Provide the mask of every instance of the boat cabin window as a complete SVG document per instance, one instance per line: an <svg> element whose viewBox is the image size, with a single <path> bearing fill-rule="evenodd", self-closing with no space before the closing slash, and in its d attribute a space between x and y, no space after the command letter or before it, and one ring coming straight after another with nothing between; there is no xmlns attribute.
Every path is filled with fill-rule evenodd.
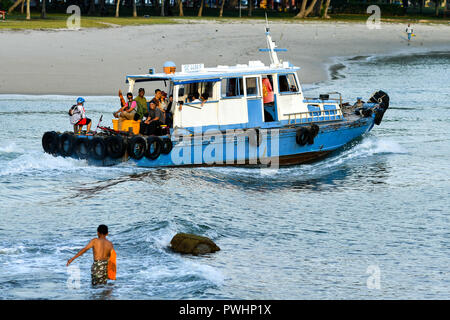
<svg viewBox="0 0 450 320"><path fill-rule="evenodd" d="M222 79L221 86L221 93L222 97L237 97L242 96L244 95L243 88L243 79L241 78L228 78L226 79Z"/></svg>
<svg viewBox="0 0 450 320"><path fill-rule="evenodd" d="M194 82L192 83L180 84L179 86L178 95L183 101L188 102L196 93L200 96L201 96L206 93L206 96L210 98L214 98L214 84L217 82Z"/></svg>
<svg viewBox="0 0 450 320"><path fill-rule="evenodd" d="M298 87L294 74L280 74L278 78L279 87L279 91L280 93L293 92L298 92Z"/></svg>
<svg viewBox="0 0 450 320"><path fill-rule="evenodd" d="M257 79L259 78L253 77L251 78L246 78L246 90L247 96L257 96L258 94L258 84Z"/></svg>

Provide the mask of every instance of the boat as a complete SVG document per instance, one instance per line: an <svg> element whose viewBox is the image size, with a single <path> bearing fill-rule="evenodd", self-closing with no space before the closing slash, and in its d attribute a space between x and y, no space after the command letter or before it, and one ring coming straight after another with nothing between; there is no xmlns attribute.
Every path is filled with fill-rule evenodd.
<svg viewBox="0 0 450 320"><path fill-rule="evenodd" d="M216 166L253 166L274 167L300 164L319 160L373 129L375 124L379 125L389 105L389 95L380 90L371 95L367 102L359 101L355 104L344 103L340 92L324 93L315 98L305 97L298 76L300 68L278 58L278 52L287 51L277 47L271 37L269 25L265 25L267 48L259 50L269 54L270 64L266 65L259 60L233 66L205 67L203 63L182 65L179 72L173 62L164 63L163 73L156 73L153 67L145 74L127 75L128 91L133 92L137 83L152 84L158 83L165 87L173 98L173 123L172 127L162 126L161 134L148 136L140 133L138 122L132 121L124 131L98 125L94 133L81 133L48 131L43 135L42 144L45 152L58 156L87 159L90 164L105 166L129 162L141 167ZM194 93L205 94L207 98L202 101L192 101L188 98Z"/></svg>

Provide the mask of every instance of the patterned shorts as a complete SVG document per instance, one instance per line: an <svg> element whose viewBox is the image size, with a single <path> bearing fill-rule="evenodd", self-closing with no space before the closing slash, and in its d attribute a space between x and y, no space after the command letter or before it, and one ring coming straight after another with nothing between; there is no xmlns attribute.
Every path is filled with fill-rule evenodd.
<svg viewBox="0 0 450 320"><path fill-rule="evenodd" d="M107 283L107 272L108 260L94 260L94 262L91 267L91 269L92 285L105 284Z"/></svg>

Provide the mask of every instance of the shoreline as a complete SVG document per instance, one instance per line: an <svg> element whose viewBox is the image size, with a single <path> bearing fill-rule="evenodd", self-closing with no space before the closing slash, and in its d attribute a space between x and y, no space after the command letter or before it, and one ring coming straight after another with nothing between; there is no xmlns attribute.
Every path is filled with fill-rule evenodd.
<svg viewBox="0 0 450 320"><path fill-rule="evenodd" d="M40 30L14 31L10 32L0 31L0 40L9 49L0 51L0 58L4 62L0 82L0 94L114 96L118 89L126 89L125 75L144 73L151 67L155 67L157 72L162 71L162 64L168 60L174 61L180 70L181 64L202 63L206 66L233 65L259 59L267 64L269 57L258 52L258 48L265 48L265 39L261 23L237 24L204 23L181 26L177 25L128 26L120 28L86 29L77 31L59 30L46 31ZM408 45L402 37L403 24L383 24L380 30L368 30L365 24L349 23L326 23L288 24L275 22L270 25L273 38L280 48L287 48L289 52L278 55L300 67L299 76L302 84L314 84L333 79L345 66L340 61L361 57L383 55L421 54L436 51L450 51L450 27L439 25L420 25L416 27L418 36Z"/></svg>

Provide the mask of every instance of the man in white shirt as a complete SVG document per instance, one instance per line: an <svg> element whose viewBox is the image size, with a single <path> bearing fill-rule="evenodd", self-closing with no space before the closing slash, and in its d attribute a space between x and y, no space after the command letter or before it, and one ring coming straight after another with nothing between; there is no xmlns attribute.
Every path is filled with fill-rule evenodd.
<svg viewBox="0 0 450 320"><path fill-rule="evenodd" d="M410 25L409 23L407 29L406 27L406 32L408 37L408 41L412 40L411 39L412 33L413 35L413 30L411 26Z"/></svg>

